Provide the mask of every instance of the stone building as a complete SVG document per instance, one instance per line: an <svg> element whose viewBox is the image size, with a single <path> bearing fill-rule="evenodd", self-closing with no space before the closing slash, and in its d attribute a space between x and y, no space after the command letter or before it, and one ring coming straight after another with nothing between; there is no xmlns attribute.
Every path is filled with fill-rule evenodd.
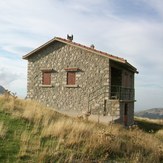
<svg viewBox="0 0 163 163"><path fill-rule="evenodd" d="M27 93L27 97L38 101L59 110L72 111L88 111L92 114L113 115L119 115L118 121L127 125L129 125L133 123L135 97L134 96L134 74L137 73L137 69L130 64L124 59L95 49L94 44L89 47L73 42L73 37L68 36L67 39L56 37L24 56L22 58L28 60L28 70Z"/></svg>

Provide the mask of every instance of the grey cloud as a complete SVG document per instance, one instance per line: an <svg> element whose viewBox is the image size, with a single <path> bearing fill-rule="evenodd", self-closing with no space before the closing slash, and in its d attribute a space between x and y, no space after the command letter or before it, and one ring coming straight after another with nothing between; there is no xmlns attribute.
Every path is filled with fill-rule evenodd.
<svg viewBox="0 0 163 163"><path fill-rule="evenodd" d="M163 49L162 45L163 39L163 22L154 19L150 14L145 17L132 13L136 10L132 12L128 11L127 4L125 4L128 0L96 0L92 1L84 0L42 0L44 1L36 0L35 1L29 0L7 0L3 1L0 1L0 8L1 12L0 19L1 24L0 29L1 40L0 41L0 48L11 54L19 54L17 58L29 51L39 46L50 39L55 36L65 37L68 32L74 34L74 41L87 45L94 44L96 48L124 58L137 67L140 72L140 74L136 76L136 91L139 99L146 95L146 92L150 92L151 85L154 87L159 86L163 79L161 75L163 72L163 54L162 56ZM10 58L7 60L2 60L6 63L0 63L0 81L13 87L17 84L17 90L23 89L25 88L24 84L26 80L21 78L26 76L26 66L20 58L14 61ZM146 8L150 7L148 12L151 8L162 16L162 0L138 0L133 2L130 1L130 7L136 3L136 5L144 7L142 4L146 4ZM149 93L148 97L146 97L146 100L155 98L153 94ZM120 12L117 12L119 5L123 5ZM142 87L148 82L146 89ZM153 103L147 105L153 107ZM163 96L160 91L158 95ZM0 53L5 58L5 54ZM158 91L157 87L154 91ZM162 100L158 103L162 104ZM141 101L139 105L143 105Z"/></svg>
<svg viewBox="0 0 163 163"><path fill-rule="evenodd" d="M9 71L7 71L1 68L0 71L0 85L9 85L16 80L19 79L20 75L15 73L13 73Z"/></svg>

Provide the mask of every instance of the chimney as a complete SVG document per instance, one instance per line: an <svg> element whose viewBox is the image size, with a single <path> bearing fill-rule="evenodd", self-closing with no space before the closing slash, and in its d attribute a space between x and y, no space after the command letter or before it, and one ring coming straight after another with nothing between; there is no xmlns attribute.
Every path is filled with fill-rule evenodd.
<svg viewBox="0 0 163 163"><path fill-rule="evenodd" d="M93 44L89 47L93 49L96 47L93 45Z"/></svg>
<svg viewBox="0 0 163 163"><path fill-rule="evenodd" d="M73 35L68 35L67 33L67 40L72 41L73 41Z"/></svg>

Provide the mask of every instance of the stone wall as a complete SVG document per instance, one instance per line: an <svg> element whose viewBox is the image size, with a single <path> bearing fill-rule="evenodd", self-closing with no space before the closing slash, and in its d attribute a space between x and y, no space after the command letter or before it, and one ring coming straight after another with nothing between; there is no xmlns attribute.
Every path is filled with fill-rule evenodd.
<svg viewBox="0 0 163 163"><path fill-rule="evenodd" d="M98 88L109 84L109 59L75 47L58 42L55 42L43 49L37 52L33 55L28 58L28 90L27 97L36 100L54 108L60 110L80 110L80 111L88 109L88 100L89 94ZM70 88L66 86L67 77L67 73L64 68L71 68L76 67L80 69L76 73L76 83L78 86L74 88ZM42 87L42 69L53 69L54 71L52 74L52 87ZM98 98L91 102L91 107L93 112L97 112L98 107L94 107L100 103L100 100L102 104L104 98Z"/></svg>
<svg viewBox="0 0 163 163"><path fill-rule="evenodd" d="M111 116L120 116L120 104L119 100L108 100L107 107L107 114Z"/></svg>
<svg viewBox="0 0 163 163"><path fill-rule="evenodd" d="M37 52L28 58L28 79L27 84L28 88L27 97L31 99L36 100L46 105L58 110L62 110L69 111L67 110L82 111L86 111L91 110L92 114L102 114L115 116L120 116L119 122L124 124L124 110L125 102L121 102L118 100L109 100L109 85L111 81L109 59L105 57L89 52L83 49L72 46L59 42L54 42L49 45L41 50ZM74 67L79 69L76 73L76 87L67 87L67 73L66 68L74 68ZM42 69L53 69L51 86L42 86ZM130 102L128 105L128 125L133 124L134 108L134 102ZM90 98L94 99L89 102ZM103 106L105 102L106 106ZM95 91L92 95L91 93ZM134 87L134 84L131 85Z"/></svg>

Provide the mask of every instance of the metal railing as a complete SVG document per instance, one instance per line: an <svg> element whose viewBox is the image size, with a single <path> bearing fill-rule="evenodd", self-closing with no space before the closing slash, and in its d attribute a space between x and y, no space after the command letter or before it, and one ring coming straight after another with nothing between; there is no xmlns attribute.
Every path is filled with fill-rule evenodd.
<svg viewBox="0 0 163 163"><path fill-rule="evenodd" d="M90 106L92 101L97 100L103 100L104 102L105 98L119 100L135 100L135 90L132 88L128 88L116 85L112 85L109 89L109 85L104 85L106 86L102 86L94 90L90 93L89 92L88 101L88 111L90 111Z"/></svg>
<svg viewBox="0 0 163 163"><path fill-rule="evenodd" d="M110 99L114 99L125 100L135 100L135 90L132 88L128 88L115 85L112 85L111 88L110 95Z"/></svg>

